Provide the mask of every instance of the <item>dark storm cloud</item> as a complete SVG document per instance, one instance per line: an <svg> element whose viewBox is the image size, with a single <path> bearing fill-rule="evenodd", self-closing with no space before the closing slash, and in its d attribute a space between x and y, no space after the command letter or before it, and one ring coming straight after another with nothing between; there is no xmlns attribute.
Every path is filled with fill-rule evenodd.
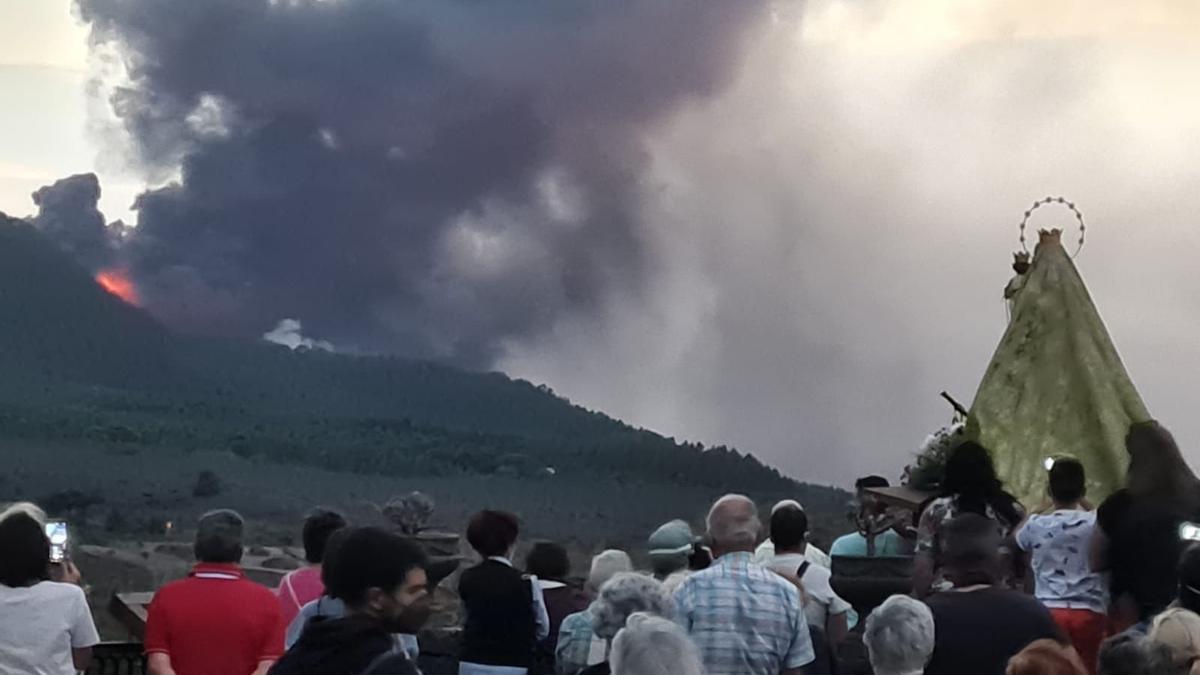
<svg viewBox="0 0 1200 675"><path fill-rule="evenodd" d="M117 229L121 225L107 226L98 206L101 191L99 182L95 174L88 173L69 176L37 190L31 196L38 209L38 214L30 220L37 228L55 240L59 246L72 255L91 271L95 271L111 263L115 252Z"/></svg>
<svg viewBox="0 0 1200 675"><path fill-rule="evenodd" d="M76 0L96 45L116 46L130 78L110 99L148 173L181 167L181 182L142 194L137 203L138 227L122 248L149 308L175 325L256 337L284 318L300 318L311 333L344 346L488 364L505 342L537 336L561 316L593 311L611 288L635 292L646 279L639 220L646 134L670 112L694 97L711 96L735 70L743 38L765 8L758 2L643 1L558 3L399 2L388 0L197 0L178 4L151 0Z"/></svg>

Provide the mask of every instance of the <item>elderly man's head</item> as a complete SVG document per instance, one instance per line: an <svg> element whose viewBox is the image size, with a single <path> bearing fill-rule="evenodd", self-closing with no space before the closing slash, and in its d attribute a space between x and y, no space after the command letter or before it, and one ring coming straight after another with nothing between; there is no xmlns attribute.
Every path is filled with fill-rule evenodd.
<svg viewBox="0 0 1200 675"><path fill-rule="evenodd" d="M243 518L233 510L223 509L206 513L201 518L198 525L194 547L195 555L198 561L208 563L239 563L243 554Z"/></svg>
<svg viewBox="0 0 1200 675"><path fill-rule="evenodd" d="M958 587L994 583L1001 573L1002 561L1000 551L1002 536L996 523L978 514L968 513L954 518L942 528L942 554L946 578Z"/></svg>
<svg viewBox="0 0 1200 675"><path fill-rule="evenodd" d="M757 542L761 528L757 507L753 501L742 495L731 494L718 499L711 508L707 518L707 530L715 551L719 554L743 551L752 553Z"/></svg>
<svg viewBox="0 0 1200 675"><path fill-rule="evenodd" d="M931 611L925 604L908 596L896 595L889 598L867 617L863 639L875 675L904 675L923 672L932 654L934 647L934 622Z"/></svg>

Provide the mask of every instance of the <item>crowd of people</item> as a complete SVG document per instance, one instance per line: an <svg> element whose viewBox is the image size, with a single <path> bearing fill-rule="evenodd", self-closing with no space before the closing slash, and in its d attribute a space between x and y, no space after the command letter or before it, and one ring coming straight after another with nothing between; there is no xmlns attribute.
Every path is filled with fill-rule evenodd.
<svg viewBox="0 0 1200 675"><path fill-rule="evenodd" d="M649 568L639 572L627 551L607 550L595 555L583 583L575 585L567 550L554 542L535 542L518 562L519 520L513 514L485 509L470 518L465 538L479 560L460 573L454 589L462 605L459 675L828 675L845 668L838 657L850 640L860 640L875 675L1200 675L1200 545L1190 541L1200 537L1200 485L1168 432L1156 423L1134 424L1127 437L1130 462L1125 487L1091 508L1084 465L1068 456L1054 459L1047 470L1046 503L1028 510L1003 489L987 449L969 441L950 451L939 494L903 518L870 491L888 484L876 475L858 481L857 531L834 540L830 556L809 541L806 510L793 499L774 504L763 527L757 503L744 495L728 494L712 504L699 535L682 519L665 523L649 535L643 552ZM425 553L412 540L381 528L352 526L337 512L317 510L303 524L306 565L286 575L275 591L246 579L241 568L244 521L233 511L217 510L199 519L194 545L197 562L188 577L160 588L148 609L144 640L149 674L156 675L411 675L419 672L420 645L416 637L431 614L435 579ZM45 514L31 504L16 504L0 514L0 675L28 673L59 675L86 669L98 638L77 571L69 561L51 564ZM911 593L889 597L860 616L838 592L836 569L848 559L870 557L912 560Z"/></svg>

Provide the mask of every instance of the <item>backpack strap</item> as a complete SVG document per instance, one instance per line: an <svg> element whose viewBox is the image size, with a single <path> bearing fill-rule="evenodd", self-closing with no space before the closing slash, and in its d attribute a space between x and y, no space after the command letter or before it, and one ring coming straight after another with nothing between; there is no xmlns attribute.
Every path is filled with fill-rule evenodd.
<svg viewBox="0 0 1200 675"><path fill-rule="evenodd" d="M812 562L805 560L798 568L796 572L797 579L803 579L803 577L809 568Z"/></svg>

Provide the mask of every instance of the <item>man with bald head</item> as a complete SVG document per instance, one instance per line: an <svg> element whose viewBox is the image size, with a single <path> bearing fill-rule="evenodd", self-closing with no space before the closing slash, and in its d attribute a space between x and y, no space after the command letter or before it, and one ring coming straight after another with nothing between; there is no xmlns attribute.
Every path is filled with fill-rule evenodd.
<svg viewBox="0 0 1200 675"><path fill-rule="evenodd" d="M761 528L756 505L747 496L726 494L713 505L706 521L715 560L710 568L691 574L676 592L676 620L688 633L699 648L708 675L802 675L805 666L813 662L815 656L798 589L783 577L753 562L752 558Z"/></svg>

